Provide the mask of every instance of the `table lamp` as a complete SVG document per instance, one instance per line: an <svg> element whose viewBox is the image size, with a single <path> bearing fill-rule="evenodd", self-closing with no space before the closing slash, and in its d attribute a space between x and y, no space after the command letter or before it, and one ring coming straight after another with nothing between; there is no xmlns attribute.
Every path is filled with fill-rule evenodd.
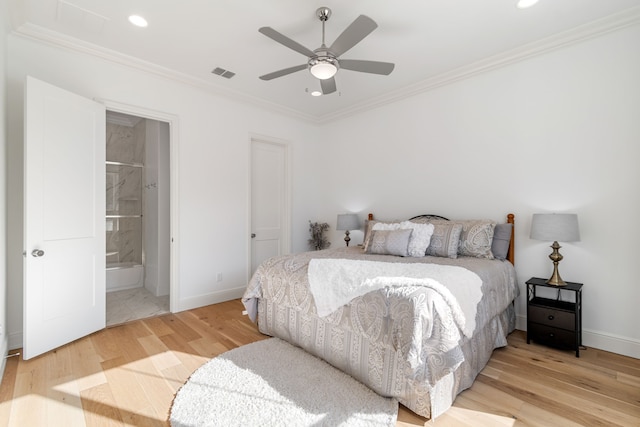
<svg viewBox="0 0 640 427"><path fill-rule="evenodd" d="M360 225L359 218L357 214L339 214L337 217L337 223L336 230L345 230L345 235L344 239L346 243L346 246L349 246L349 241L351 240L349 236L351 230L359 229Z"/></svg>
<svg viewBox="0 0 640 427"><path fill-rule="evenodd" d="M570 242L580 241L580 238L577 214L533 214L530 236L531 239L546 241L553 241L551 247L554 251L548 256L553 262L554 267L552 276L545 283L556 286L563 286L567 284L562 280L558 271L558 264L564 257L558 252L561 247L557 241Z"/></svg>

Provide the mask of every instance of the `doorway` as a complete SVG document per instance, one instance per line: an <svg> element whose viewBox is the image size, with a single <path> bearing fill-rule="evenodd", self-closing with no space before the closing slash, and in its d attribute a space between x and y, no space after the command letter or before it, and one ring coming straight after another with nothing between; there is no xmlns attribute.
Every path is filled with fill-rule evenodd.
<svg viewBox="0 0 640 427"><path fill-rule="evenodd" d="M289 168L290 148L288 143L279 141L271 141L260 138L252 138L250 142L250 225L251 235L249 269L249 277L251 277L259 265L268 258L275 256L289 253L290 249L290 177Z"/></svg>
<svg viewBox="0 0 640 427"><path fill-rule="evenodd" d="M170 149L169 123L108 110L106 116L106 201L105 205L106 261L106 325L110 326L170 312L170 207L169 203Z"/></svg>

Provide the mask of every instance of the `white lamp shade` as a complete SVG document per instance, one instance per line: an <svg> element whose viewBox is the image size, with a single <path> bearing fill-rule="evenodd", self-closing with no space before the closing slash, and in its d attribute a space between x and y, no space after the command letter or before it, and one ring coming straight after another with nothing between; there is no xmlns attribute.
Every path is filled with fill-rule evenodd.
<svg viewBox="0 0 640 427"><path fill-rule="evenodd" d="M360 228L360 223L359 218L357 214L339 214L337 217L337 223L336 230L355 230Z"/></svg>
<svg viewBox="0 0 640 427"><path fill-rule="evenodd" d="M533 214L530 236L531 239L547 241L574 242L580 241L580 237L577 214Z"/></svg>

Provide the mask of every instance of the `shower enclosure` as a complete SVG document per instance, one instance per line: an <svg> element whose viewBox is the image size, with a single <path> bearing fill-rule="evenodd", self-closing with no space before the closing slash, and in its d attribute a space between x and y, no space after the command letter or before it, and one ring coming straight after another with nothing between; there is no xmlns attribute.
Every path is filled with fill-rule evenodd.
<svg viewBox="0 0 640 427"><path fill-rule="evenodd" d="M111 115L107 121L106 166L106 243L107 291L126 289L144 286L144 227L143 223L144 207L143 193L144 183L144 162L146 121L126 116Z"/></svg>
<svg viewBox="0 0 640 427"><path fill-rule="evenodd" d="M170 130L169 123L108 111L106 125L106 284L107 292L143 287L155 297L169 296L170 291L170 184Z"/></svg>

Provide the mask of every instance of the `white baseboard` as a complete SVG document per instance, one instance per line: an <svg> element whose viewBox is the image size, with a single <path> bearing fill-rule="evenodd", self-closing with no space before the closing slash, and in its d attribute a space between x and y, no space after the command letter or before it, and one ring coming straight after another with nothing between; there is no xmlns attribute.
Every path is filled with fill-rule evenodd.
<svg viewBox="0 0 640 427"><path fill-rule="evenodd" d="M241 298L246 289L246 285L242 287L213 292L211 293L178 300L176 312L197 308L204 306Z"/></svg>
<svg viewBox="0 0 640 427"><path fill-rule="evenodd" d="M634 358L640 359L640 340L618 336L597 331L583 329L582 334L582 340L585 347L591 347L610 352ZM527 329L526 315L524 316L518 315L516 318L516 329L526 331Z"/></svg>
<svg viewBox="0 0 640 427"><path fill-rule="evenodd" d="M635 358L640 360L640 341L630 338L617 336L596 331L587 330L583 330L583 345L587 347L592 347L618 354Z"/></svg>

